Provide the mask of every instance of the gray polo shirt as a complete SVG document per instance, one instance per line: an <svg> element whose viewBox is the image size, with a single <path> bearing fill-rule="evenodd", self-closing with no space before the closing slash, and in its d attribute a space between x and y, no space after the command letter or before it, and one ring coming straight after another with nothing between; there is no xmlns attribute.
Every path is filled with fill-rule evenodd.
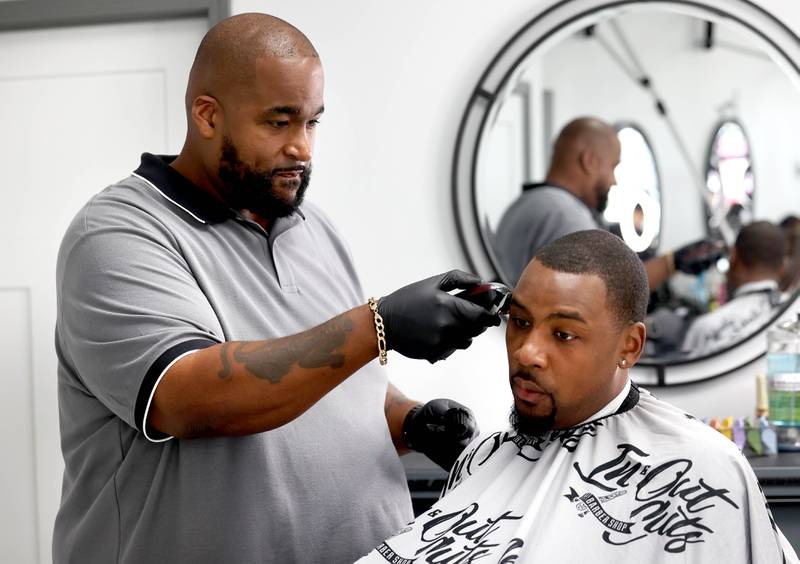
<svg viewBox="0 0 800 564"><path fill-rule="evenodd" d="M582 230L601 228L590 208L566 189L556 186L544 184L531 184L525 186L523 193L513 202L505 212L498 226L494 239L495 244L494 248L504 275L503 279L514 286L533 256L539 248L565 235Z"/></svg>
<svg viewBox="0 0 800 564"><path fill-rule="evenodd" d="M95 195L74 218L62 242L57 265L58 313L56 332L61 439L65 465L61 503L53 539L54 562L106 563L202 562L350 563L413 518L403 469L393 447L383 411L387 378L374 361L362 368L297 419L273 431L243 437L178 440L145 431L143 423L155 388L168 367L183 355L224 341L267 339L298 333L365 302L348 250L327 218L309 203L300 212L276 221L270 232L222 207L167 165L170 159L145 154L135 174Z"/></svg>

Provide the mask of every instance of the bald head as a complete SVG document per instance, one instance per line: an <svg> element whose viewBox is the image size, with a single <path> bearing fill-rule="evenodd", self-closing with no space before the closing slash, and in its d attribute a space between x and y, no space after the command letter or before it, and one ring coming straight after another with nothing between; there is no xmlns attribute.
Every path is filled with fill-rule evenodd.
<svg viewBox="0 0 800 564"><path fill-rule="evenodd" d="M614 170L620 159L620 145L616 131L612 126L598 119L590 117L581 117L569 122L560 132L554 145L550 168L546 181L564 187L584 202L589 207L600 211L604 208L608 192L611 186L615 184Z"/></svg>
<svg viewBox="0 0 800 564"><path fill-rule="evenodd" d="M188 113L194 99L200 95L210 95L222 101L231 92L252 87L256 77L256 62L259 58L268 57L281 59L318 57L318 53L307 37L295 27L281 19L266 14L246 13L230 17L213 26L205 35L198 49L190 74L186 95L186 105Z"/></svg>
<svg viewBox="0 0 800 564"><path fill-rule="evenodd" d="M249 13L227 18L208 31L200 44L191 70L186 93L187 133L183 148L171 166L194 184L231 208L245 212L267 230L272 220L294 213L302 201L310 176L316 129L324 109L324 76L317 52L309 41L299 30L282 20L265 14Z"/></svg>
<svg viewBox="0 0 800 564"><path fill-rule="evenodd" d="M574 161L580 152L588 149L601 150L616 142L617 136L615 129L608 124L598 119L590 117L581 117L569 122L560 132L554 146L553 153L552 166L566 166Z"/></svg>

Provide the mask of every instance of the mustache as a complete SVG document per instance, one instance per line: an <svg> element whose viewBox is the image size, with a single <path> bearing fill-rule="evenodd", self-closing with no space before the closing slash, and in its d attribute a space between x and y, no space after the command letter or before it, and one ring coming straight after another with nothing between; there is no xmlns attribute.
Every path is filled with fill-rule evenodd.
<svg viewBox="0 0 800 564"><path fill-rule="evenodd" d="M543 393L550 394L550 391L543 386L538 380L535 376L525 371L519 370L515 370L511 375L511 382L518 378L533 384L537 388Z"/></svg>

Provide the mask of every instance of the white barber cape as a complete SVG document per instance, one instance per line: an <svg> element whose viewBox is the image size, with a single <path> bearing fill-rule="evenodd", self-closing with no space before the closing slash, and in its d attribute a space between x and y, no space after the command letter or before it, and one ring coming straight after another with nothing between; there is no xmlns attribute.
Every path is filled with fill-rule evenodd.
<svg viewBox="0 0 800 564"><path fill-rule="evenodd" d="M697 356L731 345L743 337L751 334L766 324L785 297L781 293L775 280L763 280L745 284L736 290L729 301L715 310L697 317L690 325L680 349Z"/></svg>
<svg viewBox="0 0 800 564"><path fill-rule="evenodd" d="M440 500L432 508L357 562L381 564L548 563L765 563L798 562L796 554L773 521L762 492L748 462L733 443L718 432L629 382L619 396L586 422L569 430L553 431L538 440L527 440L511 431L478 436L462 454L452 469Z"/></svg>

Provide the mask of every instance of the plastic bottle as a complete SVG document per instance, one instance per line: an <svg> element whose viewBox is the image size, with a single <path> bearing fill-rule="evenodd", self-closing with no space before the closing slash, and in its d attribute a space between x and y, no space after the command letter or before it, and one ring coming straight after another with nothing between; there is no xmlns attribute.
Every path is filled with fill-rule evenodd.
<svg viewBox="0 0 800 564"><path fill-rule="evenodd" d="M778 450L787 451L800 451L800 314L797 320L779 323L768 331L767 381L770 424L774 426L777 437Z"/></svg>

